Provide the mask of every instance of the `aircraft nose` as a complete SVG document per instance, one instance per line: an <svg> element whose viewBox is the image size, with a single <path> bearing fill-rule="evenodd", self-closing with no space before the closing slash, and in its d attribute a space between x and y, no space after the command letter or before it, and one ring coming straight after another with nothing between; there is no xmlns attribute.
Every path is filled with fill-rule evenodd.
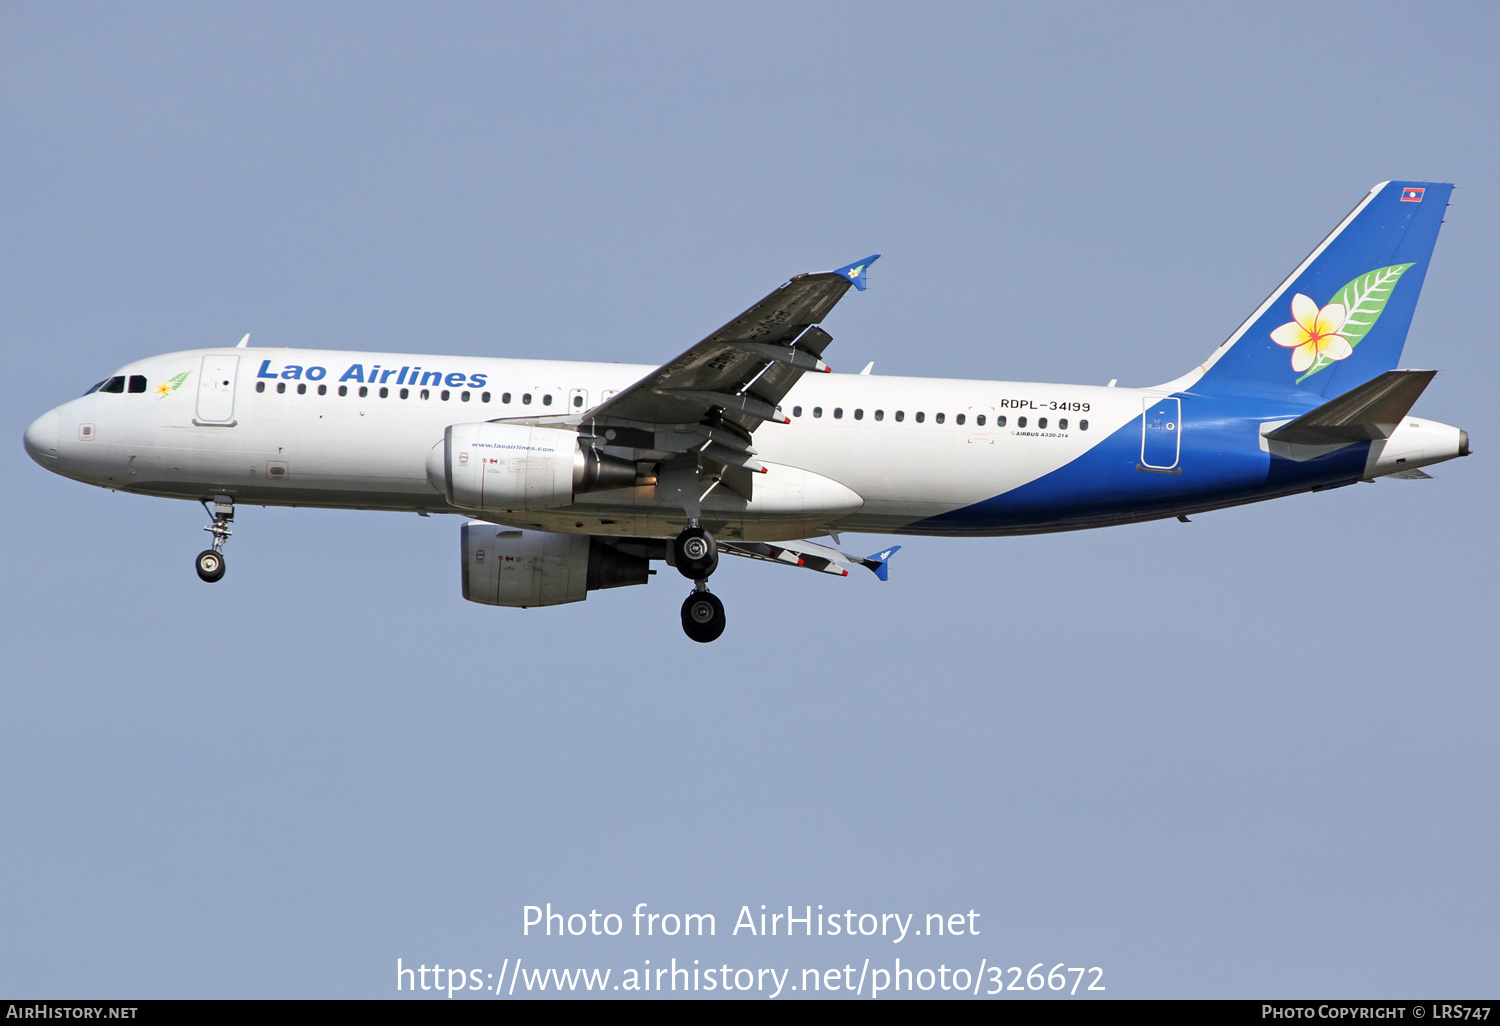
<svg viewBox="0 0 1500 1026"><path fill-rule="evenodd" d="M27 452L38 464L49 469L54 469L58 461L59 453L58 441L59 437L60 417L56 410L50 410L31 423L24 434L24 445Z"/></svg>

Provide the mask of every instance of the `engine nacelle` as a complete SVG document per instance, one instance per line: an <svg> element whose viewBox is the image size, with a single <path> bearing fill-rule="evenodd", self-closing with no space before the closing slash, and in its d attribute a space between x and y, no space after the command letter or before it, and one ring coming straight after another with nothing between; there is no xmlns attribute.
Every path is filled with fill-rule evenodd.
<svg viewBox="0 0 1500 1026"><path fill-rule="evenodd" d="M645 556L632 555L603 540L587 536L504 528L490 523L470 521L462 526L462 597L477 603L525 608L583 601L591 590L647 583L649 562Z"/></svg>
<svg viewBox="0 0 1500 1026"><path fill-rule="evenodd" d="M635 463L583 447L574 430L484 422L449 425L442 441L431 450L427 460L428 481L452 503L461 508L506 511L542 509L570 504L576 494L604 489L632 487L636 479Z"/></svg>

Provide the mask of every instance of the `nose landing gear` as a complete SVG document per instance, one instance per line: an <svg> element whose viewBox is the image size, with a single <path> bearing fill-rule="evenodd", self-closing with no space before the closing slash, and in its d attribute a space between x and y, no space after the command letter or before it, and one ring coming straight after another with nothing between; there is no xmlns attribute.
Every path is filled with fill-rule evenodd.
<svg viewBox="0 0 1500 1026"><path fill-rule="evenodd" d="M195 561L195 570L202 581L213 584L221 579L227 571L222 549L233 530L229 526L233 521L234 512L232 496L218 495L213 498L212 508L206 499L201 503L214 521L203 529L213 535L212 547L199 553Z"/></svg>
<svg viewBox="0 0 1500 1026"><path fill-rule="evenodd" d="M689 525L673 542L673 559L679 572L694 582L694 589L684 602L681 609L681 620L684 631L691 640L702 643L712 642L722 635L727 623L723 603L708 590L707 579L718 566L718 550L713 536L694 519L689 521Z"/></svg>

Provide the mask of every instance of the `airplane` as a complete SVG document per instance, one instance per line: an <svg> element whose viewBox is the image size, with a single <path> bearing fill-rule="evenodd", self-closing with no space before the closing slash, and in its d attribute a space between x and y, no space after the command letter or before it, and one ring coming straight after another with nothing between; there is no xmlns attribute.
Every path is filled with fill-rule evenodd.
<svg viewBox="0 0 1500 1026"><path fill-rule="evenodd" d="M711 643L726 629L724 605L707 587L721 553L844 576L861 565L885 580L895 545L865 558L843 551L842 533L990 537L1064 531L1169 518L1385 477L1426 478L1423 467L1471 453L1466 431L1409 414L1435 371L1396 369L1452 187L1443 183L1387 182L1376 186L1206 360L1175 380L1146 388L884 376L833 373L822 357L833 338L821 324L851 287L864 292L875 255L832 271L798 275L664 366L298 349L206 348L155 356L129 364L28 426L24 446L37 464L66 477L107 489L202 502L213 543L195 559L200 579L217 583L238 504L459 514L462 595L476 603L523 608L583 601L591 591L644 584L662 561L693 582L680 621L691 640Z"/></svg>

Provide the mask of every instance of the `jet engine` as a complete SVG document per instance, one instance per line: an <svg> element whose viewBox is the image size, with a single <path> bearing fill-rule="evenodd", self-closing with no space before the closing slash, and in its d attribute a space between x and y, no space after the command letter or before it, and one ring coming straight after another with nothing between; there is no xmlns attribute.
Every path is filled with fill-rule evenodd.
<svg viewBox="0 0 1500 1026"><path fill-rule="evenodd" d="M618 544L590 536L512 529L473 520L462 527L462 597L477 603L525 608L583 601L589 591L648 583L648 556L626 552Z"/></svg>
<svg viewBox="0 0 1500 1026"><path fill-rule="evenodd" d="M578 493L633 486L637 477L635 463L605 454L583 444L574 430L483 422L451 425L446 429L443 441L434 446L427 457L427 475L430 483L455 505L463 508L502 511L531 510L568 505Z"/></svg>

